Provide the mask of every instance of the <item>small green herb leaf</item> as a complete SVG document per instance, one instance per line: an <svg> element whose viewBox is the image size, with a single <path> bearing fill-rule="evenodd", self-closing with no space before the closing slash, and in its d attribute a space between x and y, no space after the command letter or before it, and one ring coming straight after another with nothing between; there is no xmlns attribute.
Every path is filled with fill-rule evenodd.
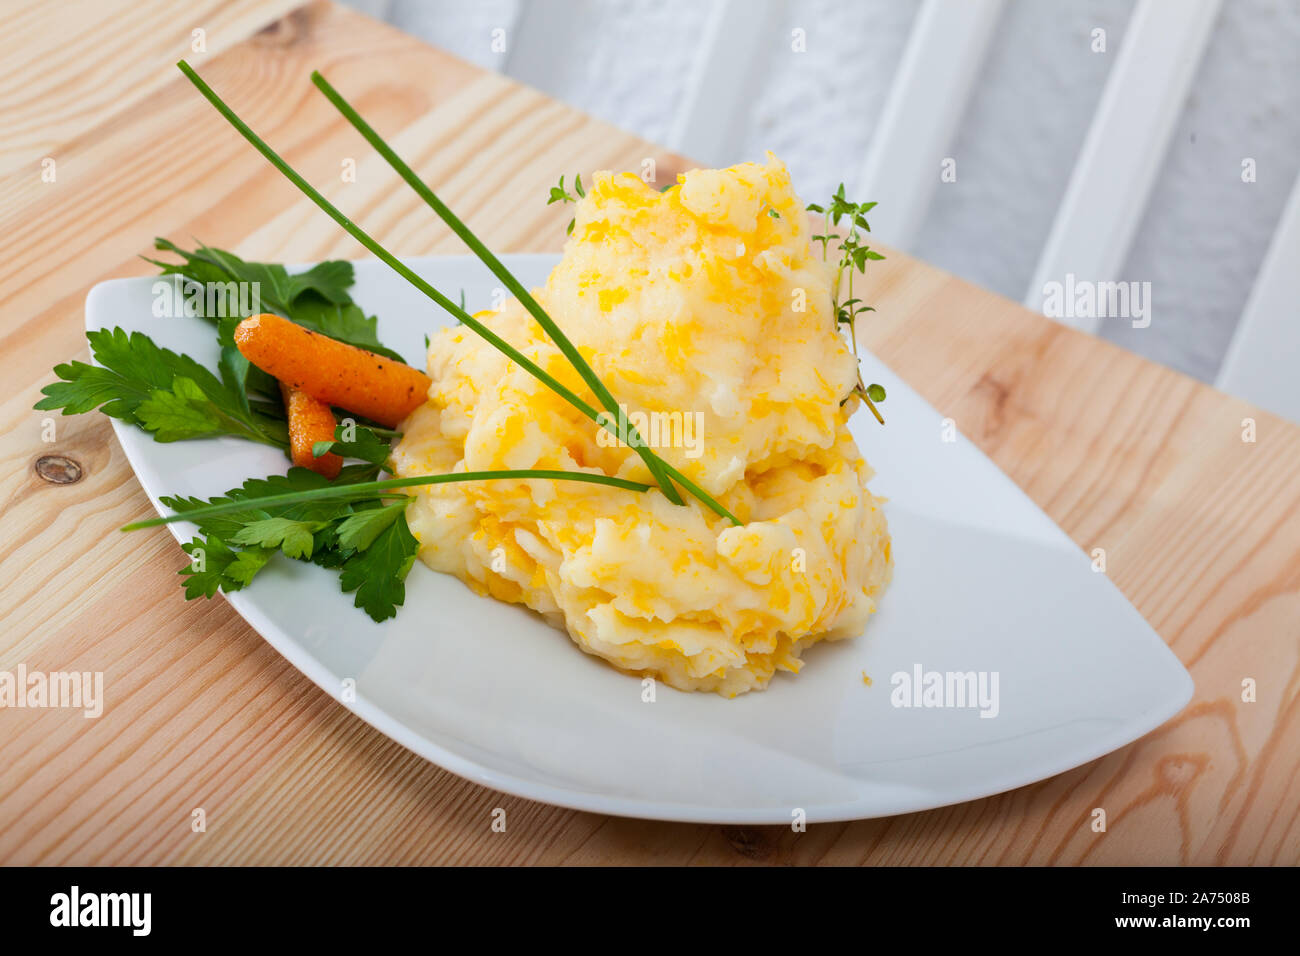
<svg viewBox="0 0 1300 956"><path fill-rule="evenodd" d="M331 441L320 441L313 444L313 456L318 458L327 453L332 452L346 458L360 459L374 465L384 465L391 451L391 443L377 435L374 431L363 426L353 426L354 433L351 441L343 439L348 427L339 424L335 431L335 439Z"/></svg>
<svg viewBox="0 0 1300 956"><path fill-rule="evenodd" d="M185 577L184 586L187 600L201 597L211 598L220 590L231 592L246 586L269 557L271 552L237 552L228 547L221 539L215 536L210 536L206 539L196 538L181 547L192 559L179 573Z"/></svg>
<svg viewBox="0 0 1300 956"><path fill-rule="evenodd" d="M282 550L290 559L310 558L313 550L315 532L324 526L324 522L310 522L284 517L273 517L248 522L230 539L234 544L258 546L262 548Z"/></svg>
<svg viewBox="0 0 1300 956"><path fill-rule="evenodd" d="M156 389L136 408L136 419L143 428L154 433L155 441L166 442L217 435L223 432L221 417L198 385L188 378L177 376L173 381L171 390Z"/></svg>
<svg viewBox="0 0 1300 956"><path fill-rule="evenodd" d="M547 206L556 202L575 203L586 196L586 191L582 184L580 174L574 176L574 193L570 193L565 187L564 182L565 177L561 175L558 185L550 188ZM566 235L572 235L577 220L571 219L566 228Z"/></svg>
<svg viewBox="0 0 1300 956"><path fill-rule="evenodd" d="M344 592L356 591L354 605L364 610L377 623L396 615L396 608L404 604L405 593L404 582L418 551L418 540L410 533L403 508L388 527L382 531L369 547L347 560L343 567L339 583Z"/></svg>
<svg viewBox="0 0 1300 956"><path fill-rule="evenodd" d="M383 345L377 337L377 320L354 303L348 291L355 279L353 264L340 260L322 262L301 273L291 274L281 264L248 262L227 251L201 245L193 252L185 250L161 236L155 240L155 248L181 256L182 263L168 263L152 259L147 260L161 267L164 274L181 275L188 283L200 283L214 294L217 313L206 318L219 322L222 317L241 319L249 309L274 313L327 336L403 362L399 354ZM256 284L257 302L250 301L251 293L240 294L239 283Z"/></svg>
<svg viewBox="0 0 1300 956"><path fill-rule="evenodd" d="M239 587L247 586L253 578L267 563L275 552L256 548L247 548L238 552L233 560L225 569L224 578L229 582ZM226 586L225 590L235 590L235 587Z"/></svg>
<svg viewBox="0 0 1300 956"><path fill-rule="evenodd" d="M379 535L398 519L407 505L413 499L406 495L394 503L381 507L360 511L342 520L337 527L337 540L340 547L353 551L363 551L370 547Z"/></svg>

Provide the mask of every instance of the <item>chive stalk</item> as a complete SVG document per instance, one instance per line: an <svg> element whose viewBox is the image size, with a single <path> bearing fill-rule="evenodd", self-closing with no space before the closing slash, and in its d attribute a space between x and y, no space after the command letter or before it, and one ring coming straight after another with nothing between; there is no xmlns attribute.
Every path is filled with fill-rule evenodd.
<svg viewBox="0 0 1300 956"><path fill-rule="evenodd" d="M324 500L364 500L386 492L418 486L474 481L508 479L538 479L563 480L605 485L637 492L649 491L651 485L601 474L557 470L519 469L465 472L381 480L323 487L260 497L233 500L222 504L210 505L127 524L119 530L130 531L162 525L182 520L196 520L225 514L264 510L271 506L282 506Z"/></svg>

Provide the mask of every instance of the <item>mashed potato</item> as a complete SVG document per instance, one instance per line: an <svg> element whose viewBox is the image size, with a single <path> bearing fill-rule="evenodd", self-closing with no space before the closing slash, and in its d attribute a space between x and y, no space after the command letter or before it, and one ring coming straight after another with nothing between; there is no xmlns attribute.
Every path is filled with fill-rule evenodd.
<svg viewBox="0 0 1300 956"><path fill-rule="evenodd" d="M865 487L871 475L845 425L858 401L840 404L856 381L856 364L831 315L831 272L810 244L808 223L783 165L770 153L766 163L684 173L677 186L661 194L631 174L596 173L561 261L535 297L570 337L657 452L714 496L744 523L734 527L684 492L686 506L674 506L657 489L643 494L605 486L540 480L476 482L419 488L407 514L425 564L463 579L475 591L532 608L569 633L580 648L632 673L653 676L678 689L714 691L729 696L765 687L776 671L797 672L809 644L860 634L891 574L890 543L881 504ZM464 326L439 331L429 343L429 400L408 418L392 461L399 477L464 470L544 468L593 471L653 483L643 461ZM531 316L514 299L478 318L595 406L599 404Z"/></svg>

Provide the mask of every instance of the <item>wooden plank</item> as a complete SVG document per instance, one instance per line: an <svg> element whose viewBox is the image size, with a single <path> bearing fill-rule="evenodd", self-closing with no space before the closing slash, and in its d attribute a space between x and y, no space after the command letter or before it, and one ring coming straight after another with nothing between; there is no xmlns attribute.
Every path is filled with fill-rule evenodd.
<svg viewBox="0 0 1300 956"><path fill-rule="evenodd" d="M1198 691L1187 712L1137 743L1080 769L998 797L910 816L809 829L709 827L606 818L513 799L460 780L379 735L299 675L222 602L182 602L174 579L181 552L163 529L123 537L114 529L150 509L102 417L59 419L54 443L42 442L42 415L30 409L53 364L81 351L81 299L93 281L134 271L154 231L195 236L250 254L297 260L356 252L172 77L158 88L158 110L103 115L67 145L86 172L65 194L23 194L21 245L0 229L5 261L37 249L21 268L0 260L0 335L5 336L0 440L0 667L104 670L110 705L97 721L59 710L0 710L0 863L466 862L517 863L1300 863L1300 644L1300 428L894 252L871 268L868 292L877 308L862 338L990 455L1085 548L1107 547L1109 573L1192 671ZM304 77L320 65L494 246L517 251L558 249L566 214L541 202L559 171L636 165L647 154L674 170L682 160L341 9L318 3L293 20L292 40L271 48L258 39L213 57L204 74L328 193L402 254L453 250L445 232L312 96ZM55 486L34 473L35 459L56 452L80 462L84 478ZM133 148L140 135L163 140L180 125L203 144L202 154ZM358 182L343 184L336 175L343 156L358 158ZM1108 809L1108 834L1088 827L1095 806ZM1241 702L1242 678L1259 680L1258 702ZM493 808L507 809L508 833L490 832ZM1241 441L1241 419L1256 419L1257 442ZM95 188L123 167L131 171L113 191ZM207 812L207 832L190 830L193 808Z"/></svg>
<svg viewBox="0 0 1300 956"><path fill-rule="evenodd" d="M0 112L5 118L4 137L0 141L0 174L48 156L59 161L61 146L108 111L120 113L148 102L151 95L171 78L158 67L184 57L199 66L210 57L241 42L302 4L302 0L198 0L183 4L170 0L141 0L128 4L105 3L101 0L60 0L56 3L26 0L0 6L0 59L6 79L0 81ZM50 62L58 62L59 69L48 69Z"/></svg>

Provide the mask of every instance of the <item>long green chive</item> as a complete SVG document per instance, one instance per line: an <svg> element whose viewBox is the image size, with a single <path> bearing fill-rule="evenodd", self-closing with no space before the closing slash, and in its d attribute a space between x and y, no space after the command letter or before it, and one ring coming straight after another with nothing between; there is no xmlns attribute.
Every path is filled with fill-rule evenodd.
<svg viewBox="0 0 1300 956"><path fill-rule="evenodd" d="M542 479L574 481L605 485L638 492L649 491L651 485L599 474L554 470L530 469L466 472L391 479L325 487L254 498L240 499L131 523L122 527L121 531L131 531L183 520L194 520L225 514L263 510L269 506L284 506L312 501L364 499L374 497L376 493L416 486L499 479Z"/></svg>
<svg viewBox="0 0 1300 956"><path fill-rule="evenodd" d="M185 61L181 59L176 66L228 122L283 175L355 239L382 261L450 314L550 388L588 418L629 445L631 436L618 430L620 415L604 415L483 324L411 270L325 198L254 132L232 110ZM670 464L646 448L636 450L648 464L652 458L670 478L680 484L712 511L735 525L742 523L711 496ZM664 480L660 485L668 498L676 503L682 503L670 481Z"/></svg>
<svg viewBox="0 0 1300 956"><path fill-rule="evenodd" d="M618 416L618 407L612 395L568 337L530 293L461 220L456 216L318 71L312 71L312 81L330 101L404 180L528 310L568 360L610 415ZM628 434L623 438L640 455L668 498L676 505L684 504L665 475L661 459L642 442L633 425L624 423Z"/></svg>

